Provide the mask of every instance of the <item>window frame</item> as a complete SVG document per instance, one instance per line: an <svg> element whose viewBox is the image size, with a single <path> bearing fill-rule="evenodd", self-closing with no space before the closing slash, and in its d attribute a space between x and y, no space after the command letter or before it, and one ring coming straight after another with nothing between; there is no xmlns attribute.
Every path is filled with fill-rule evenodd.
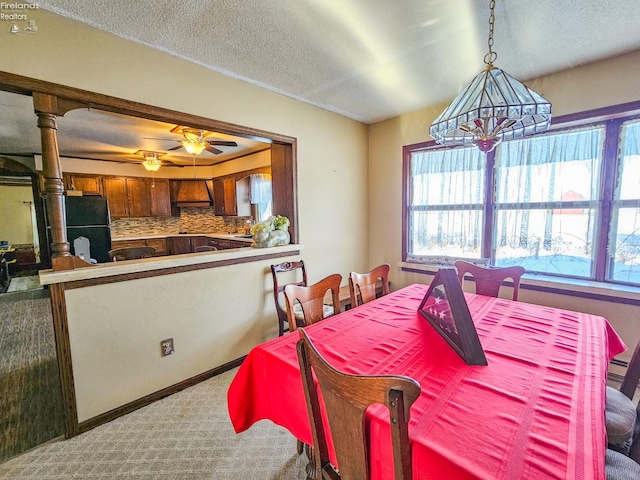
<svg viewBox="0 0 640 480"><path fill-rule="evenodd" d="M608 255L608 243L611 226L617 179L620 159L618 153L622 124L630 120L640 120L640 101L627 103L555 117L550 128L546 133L558 133L578 128L597 126L604 126L605 133L600 170L601 181L598 194L598 210L593 241L595 245L594 261L592 276L588 277L548 273L542 274L555 277L569 278L621 285L640 286L640 284L609 279L610 259ZM441 146L434 141L430 141L403 146L403 184L402 193L403 197L402 228L402 261L407 263L426 264L435 264L436 262L425 257L425 261L419 261L409 255L411 215L414 210L411 207L412 196L411 157L412 153L421 151L453 149L462 147ZM485 172L485 196L480 261L487 261L491 265L495 262L494 243L496 211L495 192L496 185L495 162L496 151L488 152ZM459 258L447 257L445 263L452 263Z"/></svg>

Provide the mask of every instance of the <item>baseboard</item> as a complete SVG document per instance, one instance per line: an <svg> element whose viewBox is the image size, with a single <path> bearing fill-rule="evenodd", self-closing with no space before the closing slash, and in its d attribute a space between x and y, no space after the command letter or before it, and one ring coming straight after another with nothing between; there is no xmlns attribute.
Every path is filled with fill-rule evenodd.
<svg viewBox="0 0 640 480"><path fill-rule="evenodd" d="M230 370L239 366L246 359L246 355L215 368L153 393L140 398L134 401L116 408L97 416L91 418L78 424L77 434L83 433L100 425L104 424L168 396L195 385L203 381Z"/></svg>

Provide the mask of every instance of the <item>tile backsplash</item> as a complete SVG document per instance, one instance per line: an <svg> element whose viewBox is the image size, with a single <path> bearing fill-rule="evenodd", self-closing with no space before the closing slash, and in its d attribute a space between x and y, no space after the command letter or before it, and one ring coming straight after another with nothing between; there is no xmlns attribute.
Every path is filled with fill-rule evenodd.
<svg viewBox="0 0 640 480"><path fill-rule="evenodd" d="M161 235L165 234L172 235L182 231L189 233L244 233L243 228L248 217L216 216L213 208L196 208L182 207L180 211L180 216L161 217L124 218L111 220L111 237L125 237L141 235Z"/></svg>

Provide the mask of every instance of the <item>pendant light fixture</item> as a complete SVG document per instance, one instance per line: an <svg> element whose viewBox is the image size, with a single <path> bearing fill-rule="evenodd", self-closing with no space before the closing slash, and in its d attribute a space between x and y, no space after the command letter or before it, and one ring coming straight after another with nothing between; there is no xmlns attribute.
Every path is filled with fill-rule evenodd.
<svg viewBox="0 0 640 480"><path fill-rule="evenodd" d="M552 106L546 99L502 70L494 66L497 55L493 50L494 16L495 0L490 0L488 51L484 58L485 68L453 101L436 119L430 127L430 134L436 142L445 145L474 145L484 152L490 152L503 140L517 139L547 130L551 120Z"/></svg>

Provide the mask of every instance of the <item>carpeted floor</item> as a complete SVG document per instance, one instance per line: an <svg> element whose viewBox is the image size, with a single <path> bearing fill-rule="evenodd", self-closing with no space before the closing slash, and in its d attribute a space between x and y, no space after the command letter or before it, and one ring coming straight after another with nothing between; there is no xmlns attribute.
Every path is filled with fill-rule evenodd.
<svg viewBox="0 0 640 480"><path fill-rule="evenodd" d="M268 421L261 421L239 435L234 432L227 413L226 393L236 369L196 385L72 439L51 442L0 465L0 479L68 480L73 479L198 480L305 480L306 456L296 454L296 442L289 432Z"/></svg>
<svg viewBox="0 0 640 480"><path fill-rule="evenodd" d="M64 434L64 422L50 301L47 290L40 289L15 293L5 293L0 296L0 462Z"/></svg>

